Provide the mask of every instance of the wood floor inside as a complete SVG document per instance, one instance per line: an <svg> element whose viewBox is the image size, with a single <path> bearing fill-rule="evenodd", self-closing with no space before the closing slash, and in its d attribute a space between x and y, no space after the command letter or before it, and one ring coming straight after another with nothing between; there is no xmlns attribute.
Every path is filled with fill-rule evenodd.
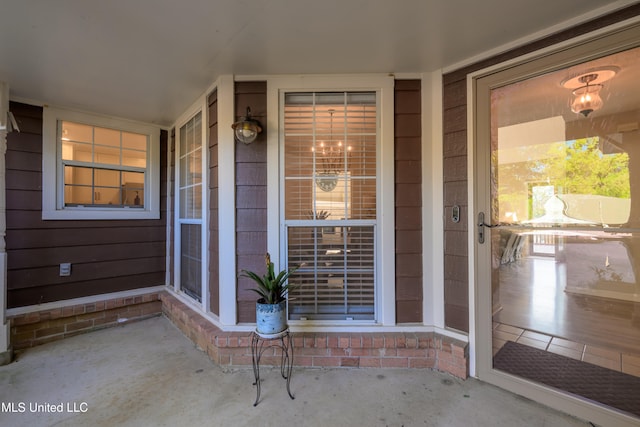
<svg viewBox="0 0 640 427"><path fill-rule="evenodd" d="M640 303L630 300L607 298L567 292L567 261L560 262L554 256L526 256L501 266L494 276L498 284L496 311L493 318L493 333L494 355L506 341L513 341L532 346L573 358L630 374L640 377Z"/></svg>

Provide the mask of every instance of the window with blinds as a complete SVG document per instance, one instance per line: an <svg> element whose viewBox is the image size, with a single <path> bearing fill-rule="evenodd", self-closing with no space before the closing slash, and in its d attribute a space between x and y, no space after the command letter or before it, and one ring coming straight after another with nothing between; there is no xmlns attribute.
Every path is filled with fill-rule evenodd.
<svg viewBox="0 0 640 427"><path fill-rule="evenodd" d="M179 139L179 173L178 180L179 194L180 252L179 256L180 262L180 289L195 300L201 301L202 293L202 242L201 238L202 212L202 114L199 112L180 128Z"/></svg>
<svg viewBox="0 0 640 427"><path fill-rule="evenodd" d="M376 92L324 92L320 93L285 93L284 98L284 151L285 221L288 267L300 267L289 281L299 286L289 294L289 319L344 320L375 320L375 242L377 219L376 147L378 122Z"/></svg>

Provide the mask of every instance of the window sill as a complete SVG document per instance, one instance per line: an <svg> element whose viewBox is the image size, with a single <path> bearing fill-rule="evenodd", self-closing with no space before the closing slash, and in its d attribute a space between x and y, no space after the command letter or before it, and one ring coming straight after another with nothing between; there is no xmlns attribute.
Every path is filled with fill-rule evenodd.
<svg viewBox="0 0 640 427"><path fill-rule="evenodd" d="M128 209L124 208L120 209L80 208L75 209L74 208L61 210L42 210L42 220L137 220L160 219L160 212L156 210L152 210Z"/></svg>

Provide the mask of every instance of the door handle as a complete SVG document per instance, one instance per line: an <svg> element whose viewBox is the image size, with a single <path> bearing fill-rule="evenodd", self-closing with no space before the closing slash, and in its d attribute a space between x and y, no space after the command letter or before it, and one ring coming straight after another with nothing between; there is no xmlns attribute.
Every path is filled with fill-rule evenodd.
<svg viewBox="0 0 640 427"><path fill-rule="evenodd" d="M478 241L481 245L485 242L485 232L484 213L479 211L478 216L478 220L477 224L478 230Z"/></svg>
<svg viewBox="0 0 640 427"><path fill-rule="evenodd" d="M477 228L478 226L478 242L482 245L485 241L485 228L493 228L497 227L501 225L505 225L504 223L490 224L485 223L485 217L484 212L479 212L478 215Z"/></svg>

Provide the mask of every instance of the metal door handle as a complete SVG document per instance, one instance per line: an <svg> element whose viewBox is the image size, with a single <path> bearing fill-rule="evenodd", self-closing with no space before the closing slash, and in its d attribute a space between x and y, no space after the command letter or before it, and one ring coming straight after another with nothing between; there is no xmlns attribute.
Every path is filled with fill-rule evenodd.
<svg viewBox="0 0 640 427"><path fill-rule="evenodd" d="M478 216L478 220L477 224L478 228L478 243L483 244L485 240L485 231L484 226L485 228L484 217L484 213L479 211Z"/></svg>
<svg viewBox="0 0 640 427"><path fill-rule="evenodd" d="M497 227L501 225L505 225L504 223L490 224L485 223L485 221L484 212L479 212L478 215L478 220L477 224L478 228L478 240L480 244L484 243L485 239L485 227L488 228L493 228Z"/></svg>

